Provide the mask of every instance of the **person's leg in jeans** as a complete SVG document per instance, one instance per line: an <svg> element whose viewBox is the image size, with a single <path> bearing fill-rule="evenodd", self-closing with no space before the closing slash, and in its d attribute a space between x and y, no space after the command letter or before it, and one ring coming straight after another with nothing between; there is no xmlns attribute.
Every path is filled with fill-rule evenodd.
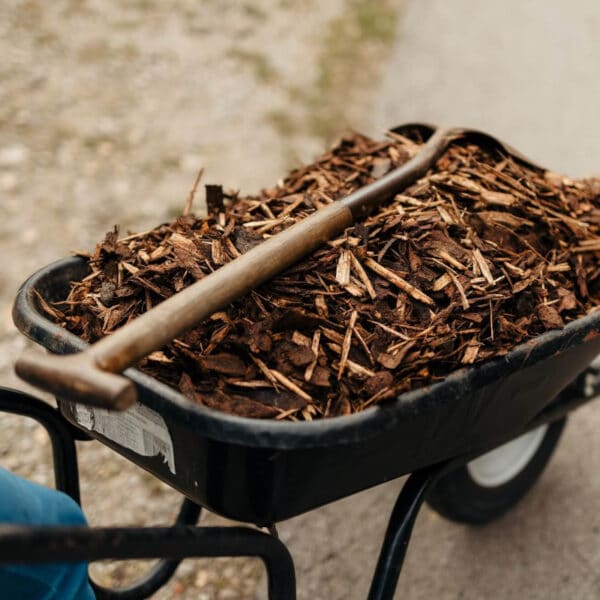
<svg viewBox="0 0 600 600"><path fill-rule="evenodd" d="M88 581L87 563L46 563L27 565L0 565L0 597L10 600L26 599L31 600L93 600L95 596ZM21 478L0 467L0 522L24 525L86 525L86 519L77 503L64 493L49 489Z"/></svg>

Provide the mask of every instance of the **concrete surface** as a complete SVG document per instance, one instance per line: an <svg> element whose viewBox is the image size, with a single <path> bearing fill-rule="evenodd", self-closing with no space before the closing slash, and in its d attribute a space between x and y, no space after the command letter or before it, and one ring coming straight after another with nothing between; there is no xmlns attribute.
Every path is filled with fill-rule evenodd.
<svg viewBox="0 0 600 600"><path fill-rule="evenodd" d="M574 0L570 2L535 0L505 0L501 2L477 2L473 0L430 0L426 2L411 0L406 2L397 44L387 67L373 115L375 129L397 122L420 120L443 124L478 127L500 137L545 166L577 177L600 173L600 113L598 106L600 83L598 68L600 61L600 6L592 0Z"/></svg>
<svg viewBox="0 0 600 600"><path fill-rule="evenodd" d="M394 124L415 120L479 127L500 137L546 166L578 177L600 173L600 80L597 75L600 62L600 5L593 1L558 2L513 0L500 2L413 0L406 2L397 40L373 109L373 131ZM600 519L598 515L600 446L600 405L592 404L573 415L554 458L536 487L516 509L496 523L480 529L448 523L426 507L419 517L396 596L405 600L530 599L592 599L600 597ZM387 518L401 484L396 481L293 520L280 527L296 558L301 600L364 599Z"/></svg>

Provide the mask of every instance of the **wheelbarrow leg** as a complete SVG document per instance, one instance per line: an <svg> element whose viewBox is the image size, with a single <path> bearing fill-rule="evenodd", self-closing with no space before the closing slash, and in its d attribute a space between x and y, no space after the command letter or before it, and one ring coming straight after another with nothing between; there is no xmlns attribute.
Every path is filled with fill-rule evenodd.
<svg viewBox="0 0 600 600"><path fill-rule="evenodd" d="M170 579L182 560L188 557L257 556L264 562L268 576L270 600L293 600L295 596L295 573L293 561L286 547L276 536L241 527L219 527L205 528L195 527L200 515L200 507L188 499L183 500L174 528L129 528L97 529L84 527L0 526L0 564L15 562L20 563L55 561L65 560L78 562L82 560L156 558L160 559L143 577L127 587L119 589L104 588L91 581L98 600L138 600L149 597ZM79 477L75 440L91 440L69 423L58 410L46 403L24 392L0 386L0 411L35 419L48 432L52 446L56 488L66 493L80 504Z"/></svg>
<svg viewBox="0 0 600 600"><path fill-rule="evenodd" d="M64 492L80 504L79 478L76 447L74 441L77 435L74 427L63 417L59 411L47 403L21 391L0 386L0 412L6 412L34 419L47 431L52 445L55 481L56 489Z"/></svg>
<svg viewBox="0 0 600 600"><path fill-rule="evenodd" d="M398 497L390 518L370 588L368 600L392 600L394 595L416 518L425 499L428 490L441 474L446 472L448 465L444 464L438 466L425 468L410 475L403 487Z"/></svg>

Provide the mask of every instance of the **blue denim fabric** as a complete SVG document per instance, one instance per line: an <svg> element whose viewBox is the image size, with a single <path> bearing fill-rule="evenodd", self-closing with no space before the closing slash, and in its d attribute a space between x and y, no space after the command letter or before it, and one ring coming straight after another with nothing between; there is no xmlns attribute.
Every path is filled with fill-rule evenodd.
<svg viewBox="0 0 600 600"><path fill-rule="evenodd" d="M95 596L88 581L87 563L50 563L26 565L0 565L0 597L7 600L93 600ZM86 520L79 506L67 495L27 481L0 467L0 522L27 525L87 525Z"/></svg>

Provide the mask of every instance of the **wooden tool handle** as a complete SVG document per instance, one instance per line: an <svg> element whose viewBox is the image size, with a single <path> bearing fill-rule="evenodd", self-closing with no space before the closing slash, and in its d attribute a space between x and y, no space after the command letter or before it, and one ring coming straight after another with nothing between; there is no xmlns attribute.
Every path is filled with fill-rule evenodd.
<svg viewBox="0 0 600 600"><path fill-rule="evenodd" d="M128 378L104 370L96 363L90 349L78 354L66 355L40 354L26 351L16 362L15 369L17 375L27 382L60 398L65 398L85 404L118 410L126 409L136 401L136 390L134 385Z"/></svg>
<svg viewBox="0 0 600 600"><path fill-rule="evenodd" d="M281 272L351 225L355 219L363 216L374 206L387 199L423 175L452 140L460 136L463 130L438 130L414 158L375 182L358 190L344 199L330 204L269 239L163 302L77 355L64 356L25 354L17 361L15 369L19 377L40 388L70 400L112 409L124 409L136 401L135 386L127 379L116 374L135 364L145 356L167 344L183 332Z"/></svg>

